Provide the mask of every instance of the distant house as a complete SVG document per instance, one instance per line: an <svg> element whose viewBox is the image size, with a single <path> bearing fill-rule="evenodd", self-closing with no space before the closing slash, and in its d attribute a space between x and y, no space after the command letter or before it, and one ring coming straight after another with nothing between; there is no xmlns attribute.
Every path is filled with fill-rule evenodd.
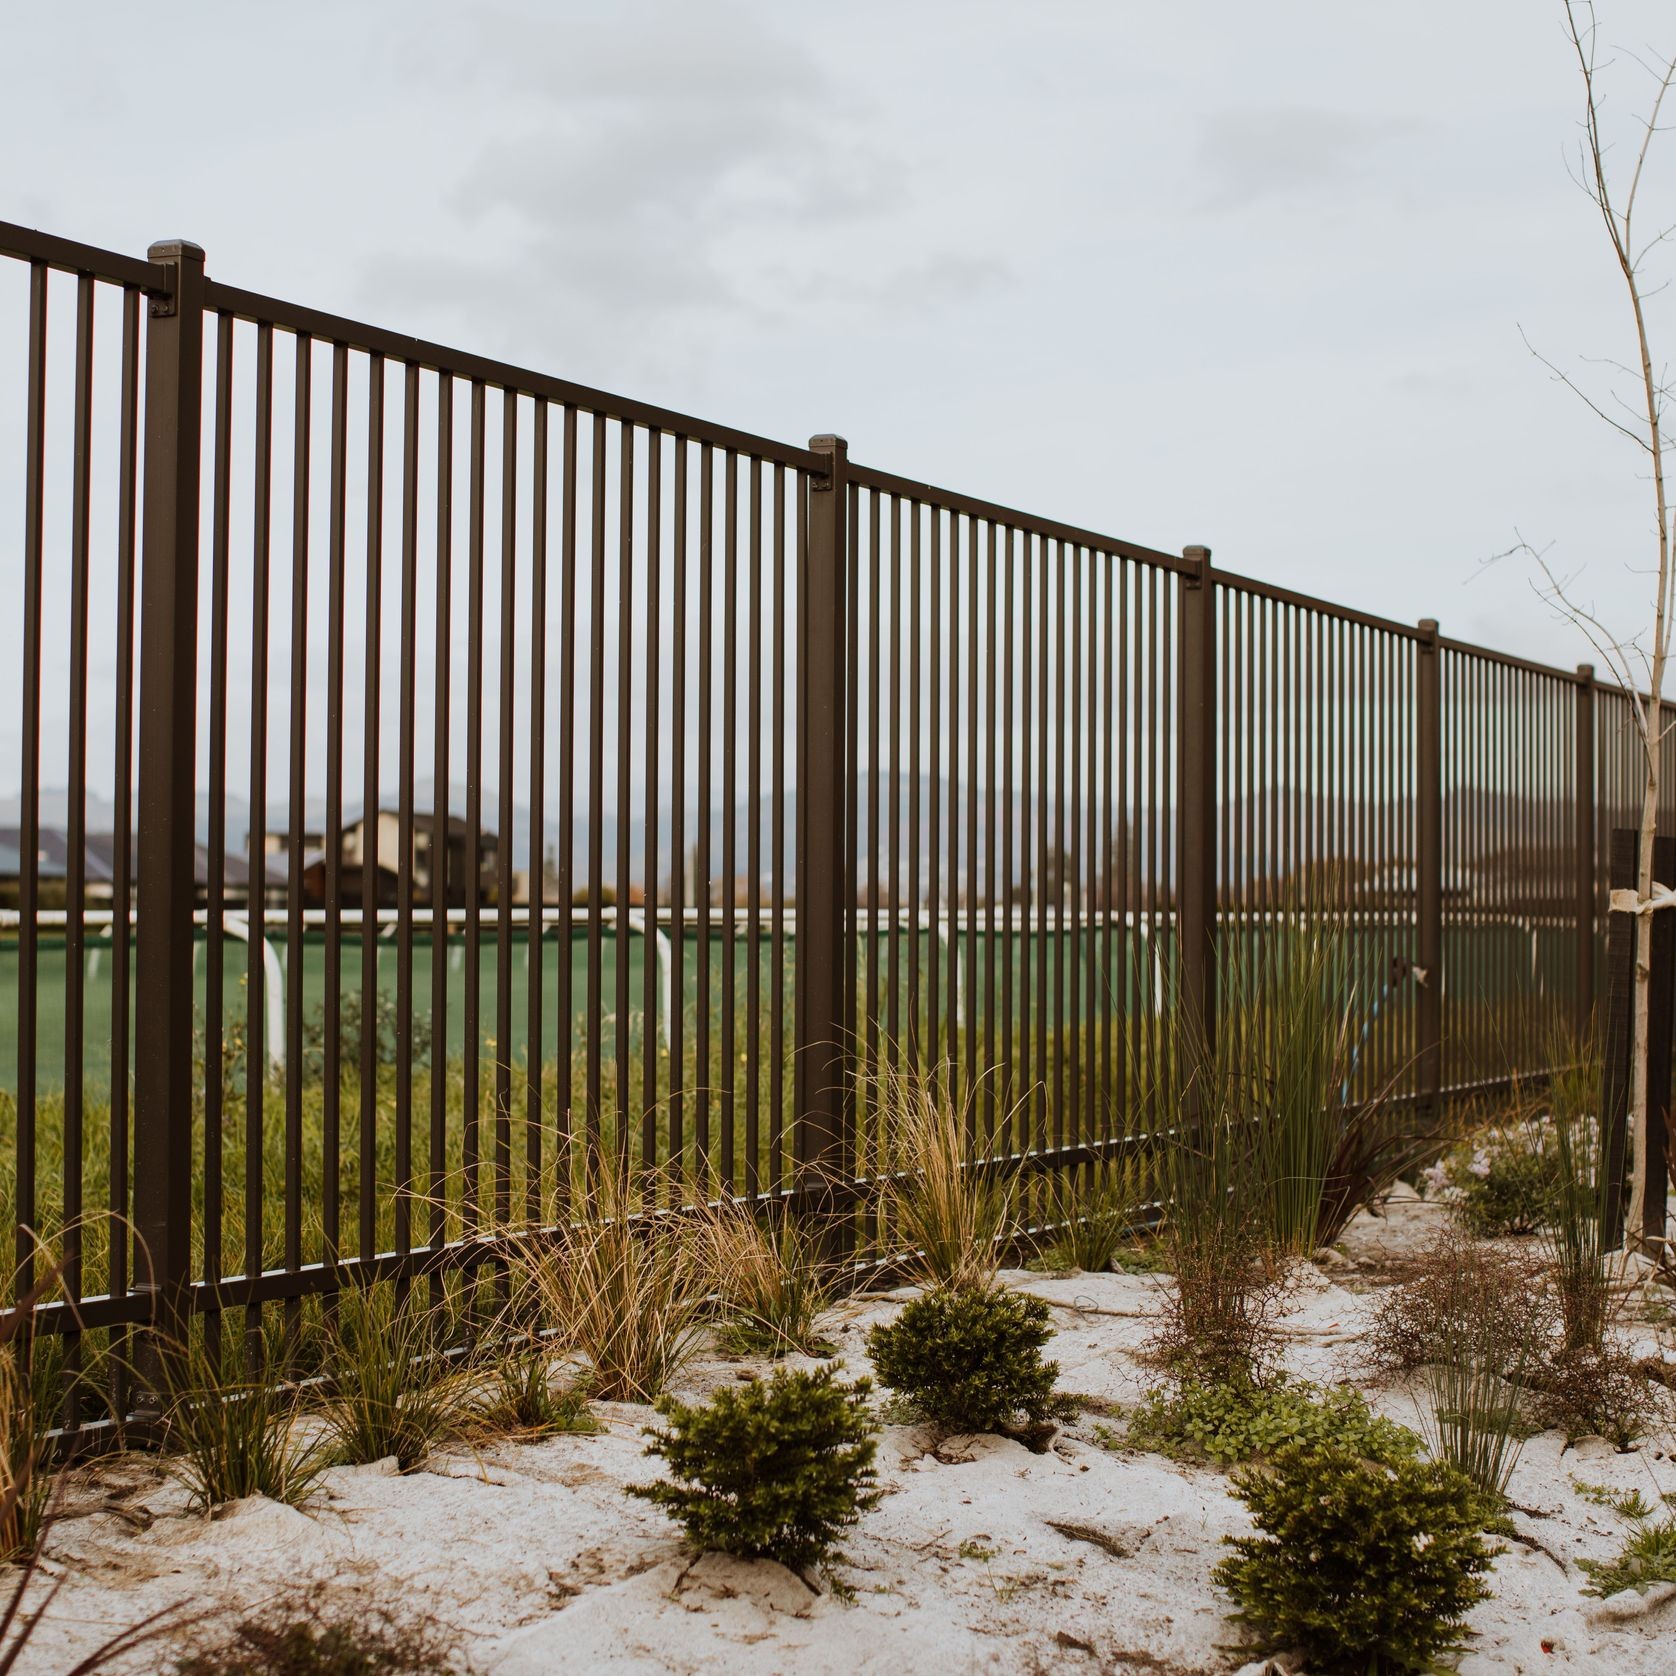
<svg viewBox="0 0 1676 1676"><path fill-rule="evenodd" d="M62 827L44 825L39 828L36 859L39 904L44 908L63 908L67 904L71 853L68 834ZM83 847L84 902L89 909L108 909L113 905L116 879L116 835L108 832L86 834ZM17 826L0 828L0 907L18 908L22 869L21 830ZM248 899L250 877L248 855L232 852L223 855L221 870L222 901L230 908L242 908ZM205 845L196 844L193 861L195 896L200 908L208 903L212 854ZM269 894L284 881L283 866L268 862L264 886ZM129 882L137 882L139 873L138 842L129 847Z"/></svg>
<svg viewBox="0 0 1676 1676"><path fill-rule="evenodd" d="M479 833L477 878L474 889L469 870L469 824L458 817L449 816L439 842L435 816L429 811L415 813L408 865L411 871L414 906L429 907L438 901L450 909L496 902L500 849L496 834ZM368 868L374 872L374 901L380 909L398 906L402 863L400 811L380 809L345 825L338 836L337 879L341 902L351 908L361 903ZM324 835L304 834L303 895L309 906L323 906L327 899L327 841ZM289 839L281 839L282 848L289 849Z"/></svg>

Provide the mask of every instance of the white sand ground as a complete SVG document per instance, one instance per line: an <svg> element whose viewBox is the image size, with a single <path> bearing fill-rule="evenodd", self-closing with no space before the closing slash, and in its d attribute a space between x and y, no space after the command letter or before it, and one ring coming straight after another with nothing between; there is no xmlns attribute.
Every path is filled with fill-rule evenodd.
<svg viewBox="0 0 1676 1676"><path fill-rule="evenodd" d="M1223 1474L1101 1444L1112 1422L1089 1413L1040 1456L999 1438L932 1440L916 1427L886 1426L878 1462L885 1496L847 1541L849 1603L770 1563L690 1556L665 1516L622 1493L660 1468L641 1453L646 1409L605 1404L602 1433L447 1454L405 1478L379 1466L334 1470L305 1511L253 1499L208 1518L186 1512L184 1495L150 1460L109 1460L81 1474L49 1544L46 1571L66 1579L22 1672L61 1672L112 1629L164 1606L245 1608L317 1578L348 1605L367 1600L431 1613L457 1631L468 1670L530 1676L562 1671L891 1672L1234 1672L1246 1661L1209 1576L1224 1536L1250 1527ZM1656 1495L1676 1488L1669 1435L1622 1454L1596 1439L1568 1449L1551 1433L1528 1443L1511 1485L1520 1537L1495 1564L1494 1597L1476 1612L1462 1676L1565 1671L1671 1676L1676 1659L1676 1588L1600 1602L1584 1595L1576 1560L1615 1553L1624 1531L1615 1515L1576 1494L1573 1477ZM1424 1238L1441 1212L1408 1198L1352 1226L1333 1260L1306 1272L1284 1318L1293 1370L1326 1381L1346 1374L1391 1260ZM1007 1277L1054 1304L1063 1387L1127 1405L1148 1383L1133 1354L1147 1336L1158 1280L1119 1274L1053 1278L1021 1273ZM871 1297L838 1311L831 1327L851 1371L865 1371L864 1331L899 1303ZM689 1396L745 1374L746 1364L710 1358L683 1381ZM1414 1402L1391 1391L1370 1393L1382 1411L1413 1424ZM167 1669L167 1654L152 1648L129 1668Z"/></svg>

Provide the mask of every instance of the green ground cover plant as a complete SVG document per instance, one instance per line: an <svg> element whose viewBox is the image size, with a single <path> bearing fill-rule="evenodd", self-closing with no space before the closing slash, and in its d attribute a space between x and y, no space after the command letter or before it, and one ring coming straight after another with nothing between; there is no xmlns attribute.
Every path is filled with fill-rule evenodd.
<svg viewBox="0 0 1676 1676"><path fill-rule="evenodd" d="M1207 1385L1190 1382L1173 1391L1156 1390L1148 1394L1131 1417L1125 1440L1129 1445L1183 1460L1205 1460L1224 1467L1266 1457L1294 1444L1331 1444L1381 1459L1414 1456L1421 1440L1404 1426L1372 1413L1362 1395L1349 1385L1326 1390L1308 1381L1276 1381L1267 1385Z"/></svg>

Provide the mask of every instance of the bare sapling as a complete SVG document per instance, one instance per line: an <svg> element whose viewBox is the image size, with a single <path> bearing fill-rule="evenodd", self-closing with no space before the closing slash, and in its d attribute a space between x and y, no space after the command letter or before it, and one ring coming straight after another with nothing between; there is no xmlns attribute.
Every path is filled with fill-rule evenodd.
<svg viewBox="0 0 1676 1676"><path fill-rule="evenodd" d="M1635 915L1630 1102L1630 1121L1637 1163L1628 1213L1629 1238L1639 1243L1643 1232L1647 1170L1664 1166L1648 1153L1648 1058L1652 911L1676 905L1675 881L1653 880L1653 842L1662 787L1661 752L1668 726L1663 692L1672 617L1672 524L1667 485L1662 403L1670 389L1667 373L1655 356L1646 305L1659 289L1648 262L1676 232L1676 222L1645 225L1643 189L1666 98L1676 80L1676 56L1652 58L1627 50L1620 55L1647 74L1653 89L1644 114L1634 119L1639 141L1621 170L1612 162L1613 146L1603 127L1602 73L1612 66L1598 55L1599 23L1590 0L1563 0L1565 32L1582 80L1581 134L1570 172L1597 212L1622 284L1634 340L1634 358L1600 361L1618 378L1619 386L1595 391L1532 348L1544 367L1641 455L1648 484L1653 588L1651 629L1624 634L1577 598L1573 579L1559 577L1542 554L1521 541L1515 549L1533 556L1544 577L1543 594L1579 627L1628 696L1640 760L1639 856L1634 890L1612 892L1611 910Z"/></svg>

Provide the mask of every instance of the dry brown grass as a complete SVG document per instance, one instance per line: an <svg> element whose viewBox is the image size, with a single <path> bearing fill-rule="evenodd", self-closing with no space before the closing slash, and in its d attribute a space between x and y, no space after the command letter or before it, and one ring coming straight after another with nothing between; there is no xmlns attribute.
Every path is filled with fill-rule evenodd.
<svg viewBox="0 0 1676 1676"><path fill-rule="evenodd" d="M882 1066L868 1075L867 1098L881 1117L890 1165L880 1189L879 1215L891 1243L905 1251L907 1270L926 1284L961 1288L989 1286L998 1272L1004 1242L1014 1225L1015 1184L971 1159L976 1132L975 1090L959 1101L936 1072Z"/></svg>
<svg viewBox="0 0 1676 1676"><path fill-rule="evenodd" d="M550 1241L528 1247L517 1259L520 1279L561 1346L586 1364L591 1396L602 1401L650 1402L663 1391L692 1354L714 1306L716 1251L705 1217L645 1209L670 1197L653 1175L606 1158L600 1161L594 1180L573 1206L573 1221Z"/></svg>

